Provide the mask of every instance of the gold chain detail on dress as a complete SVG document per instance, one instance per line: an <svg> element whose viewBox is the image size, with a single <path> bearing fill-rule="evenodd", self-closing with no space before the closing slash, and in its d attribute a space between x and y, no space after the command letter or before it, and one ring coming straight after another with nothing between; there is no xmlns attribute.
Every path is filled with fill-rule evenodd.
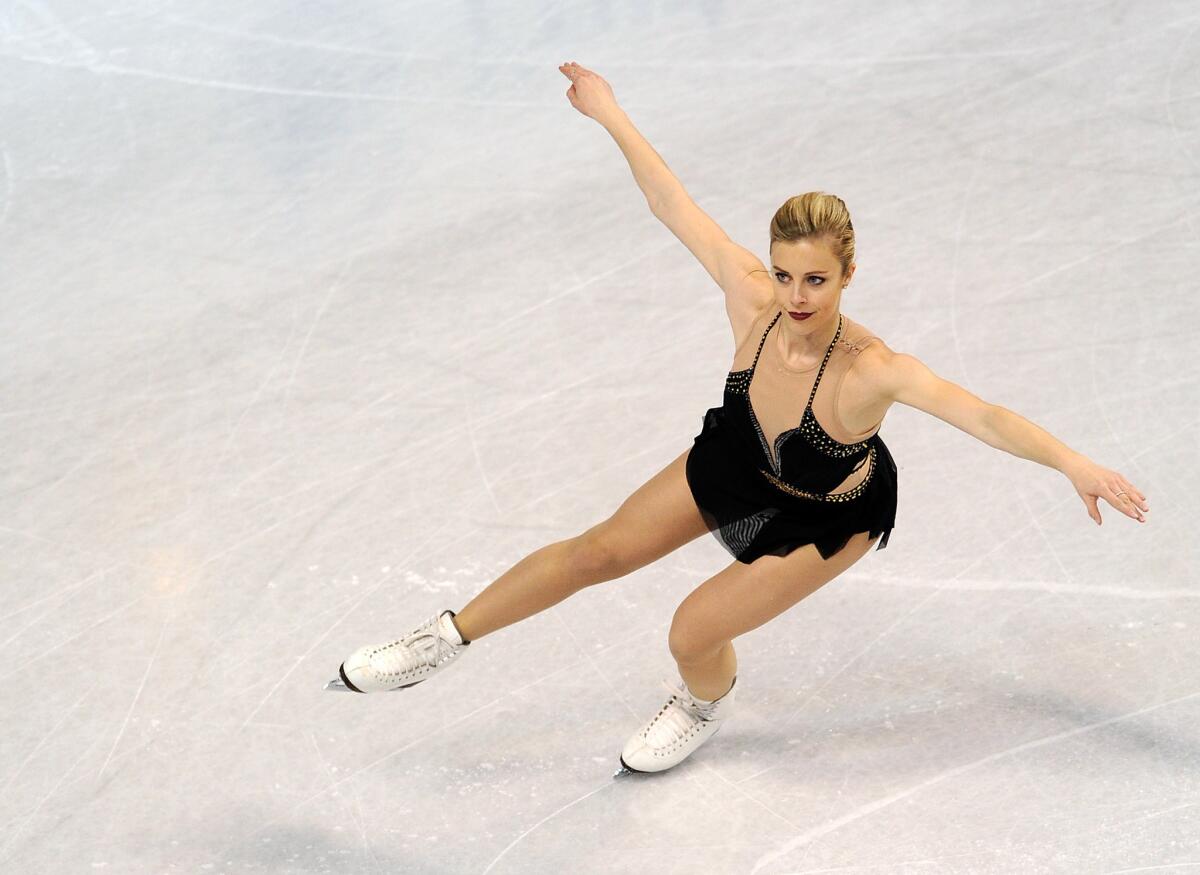
<svg viewBox="0 0 1200 875"><path fill-rule="evenodd" d="M863 493L872 479L875 468L876 460L875 446L871 445L868 452L869 466L865 479L859 484L846 492L827 494L814 493L798 489L765 470L759 469L762 474L779 489L793 495L800 497L824 501L841 502L852 500Z"/></svg>

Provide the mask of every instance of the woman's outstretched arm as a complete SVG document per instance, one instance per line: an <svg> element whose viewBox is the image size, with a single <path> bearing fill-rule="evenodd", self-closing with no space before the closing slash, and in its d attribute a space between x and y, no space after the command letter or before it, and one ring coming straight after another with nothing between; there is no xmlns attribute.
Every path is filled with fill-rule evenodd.
<svg viewBox="0 0 1200 875"><path fill-rule="evenodd" d="M574 63L560 65L559 70L573 82L566 95L575 109L601 124L611 135L623 152L651 210L693 254L726 294L740 299L729 303L741 308L742 298L755 307L762 307L763 287L758 276L749 283L744 281L754 272L767 272L760 259L751 252L733 241L692 199L661 157L635 127L618 104L608 83L597 74Z"/></svg>
<svg viewBox="0 0 1200 875"><path fill-rule="evenodd" d="M1102 522L1096 500L1102 498L1116 509L1141 522L1146 522L1143 513L1150 511L1145 495L1118 472L1104 468L1071 448L1037 425L1011 410L982 400L962 387L938 376L916 357L891 351L884 345L874 345L860 357L855 369L882 394L890 399L936 416L995 448L1058 470L1068 478L1085 504L1089 515L1099 526Z"/></svg>
<svg viewBox="0 0 1200 875"><path fill-rule="evenodd" d="M566 93L573 107L582 114L596 121L610 133L628 160L636 182L643 192L651 208L684 191L683 187L660 156L634 126L616 100L609 83L596 73L573 63L560 65L559 70L573 83Z"/></svg>

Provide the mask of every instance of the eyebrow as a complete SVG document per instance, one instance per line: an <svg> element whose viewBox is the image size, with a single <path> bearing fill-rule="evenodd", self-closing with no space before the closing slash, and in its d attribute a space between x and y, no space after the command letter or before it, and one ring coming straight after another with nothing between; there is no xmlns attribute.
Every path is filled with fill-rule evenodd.
<svg viewBox="0 0 1200 875"><path fill-rule="evenodd" d="M786 273L792 275L790 271L773 264L772 266L775 270ZM825 274L829 272L825 270L813 270L815 271L810 271L805 275L812 274Z"/></svg>

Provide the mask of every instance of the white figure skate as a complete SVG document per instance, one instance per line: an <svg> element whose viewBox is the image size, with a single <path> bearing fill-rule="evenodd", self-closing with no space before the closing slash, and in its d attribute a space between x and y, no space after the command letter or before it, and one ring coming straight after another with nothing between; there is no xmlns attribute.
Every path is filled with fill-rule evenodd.
<svg viewBox="0 0 1200 875"><path fill-rule="evenodd" d="M654 772L663 771L677 765L718 731L724 719L732 714L737 680L736 675L730 689L718 700L708 701L695 698L682 680L674 685L664 679L663 684L671 693L671 697L659 712L633 735L625 745L620 759L622 768L613 777L631 772Z"/></svg>
<svg viewBox="0 0 1200 875"><path fill-rule="evenodd" d="M386 644L370 645L357 649L339 668L339 677L329 682L323 689L337 691L362 693L399 690L410 687L427 679L453 662L472 643L463 639L453 621L454 611L447 610L433 616L403 638Z"/></svg>

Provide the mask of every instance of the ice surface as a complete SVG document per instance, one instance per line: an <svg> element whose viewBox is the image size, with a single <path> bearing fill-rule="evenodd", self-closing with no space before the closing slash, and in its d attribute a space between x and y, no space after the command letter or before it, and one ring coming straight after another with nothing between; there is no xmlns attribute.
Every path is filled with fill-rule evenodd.
<svg viewBox="0 0 1200 875"><path fill-rule="evenodd" d="M1194 3L530 3L38 2L0 2L0 654L0 872L669 873L1182 871L1200 860L1200 694L1198 552L1185 520L1197 509L1197 274L1200 264L1200 15ZM472 657L429 683L393 695L332 696L321 689L353 648L403 634L437 610L460 607L529 552L588 530L692 443L705 409L718 404L734 345L719 288L649 209L612 137L569 105L558 64L571 59L597 70L694 199L736 240L766 260L768 220L787 196L819 188L846 199L858 234L857 271L842 310L949 380L1036 423L1147 493L1152 510L1142 525L1102 503L1099 528L1062 474L1001 451L915 408L895 405L881 431L899 464L899 514L890 544L774 620L739 638L739 712L691 760L658 777L611 780L623 742L663 704L659 681L677 672L666 641L677 604L731 560L710 536L473 644Z"/></svg>

